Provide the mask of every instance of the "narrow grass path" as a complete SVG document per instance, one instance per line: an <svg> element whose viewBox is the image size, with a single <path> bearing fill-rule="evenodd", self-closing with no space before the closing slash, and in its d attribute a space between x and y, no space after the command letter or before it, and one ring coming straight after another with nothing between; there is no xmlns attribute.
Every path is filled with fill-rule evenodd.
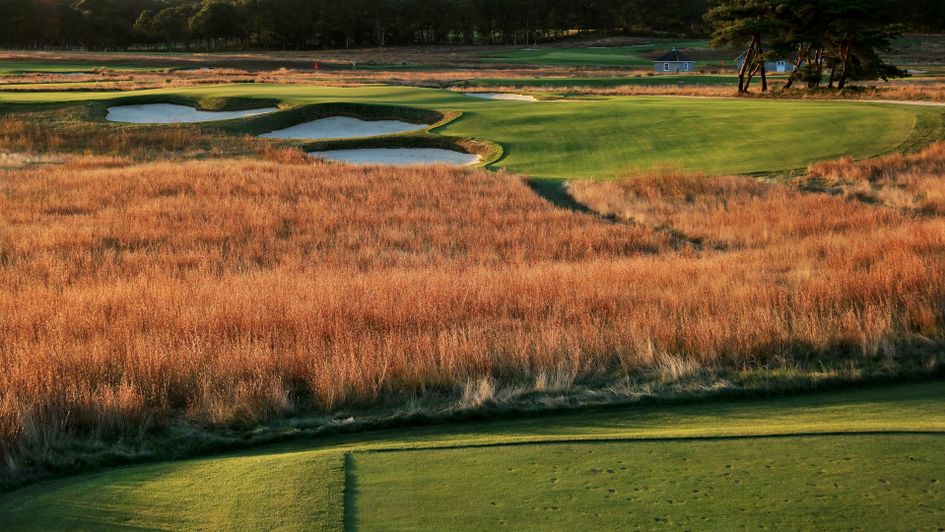
<svg viewBox="0 0 945 532"><path fill-rule="evenodd" d="M597 410L570 414L408 428L294 442L211 458L119 468L35 485L0 496L0 521L17 529L49 529L127 526L173 529L245 527L332 530L347 524L364 529L416 529L435 521L443 529L482 529L503 525L522 529L595 522L605 527L654 526L726 527L767 520L783 509L782 525L843 524L840 517L855 516L881 528L898 528L902 504L921 508L928 522L945 519L945 464L936 458L945 455L945 382L939 381L776 398ZM892 511L869 510L873 501L883 501ZM823 513L837 514L837 521L823 521Z"/></svg>
<svg viewBox="0 0 945 532"><path fill-rule="evenodd" d="M562 102L548 101L530 102L485 100L450 91L404 87L378 86L347 88L265 84L244 84L113 93L78 92L0 92L0 104L32 104L117 100L130 96L144 96L160 102L162 98L249 98L281 102L287 105L338 102L361 104L379 104L462 113L461 117L433 131L439 135L487 139L501 144L505 155L492 165L539 178L613 178L630 171L668 165L709 174L776 172L804 167L811 161L851 156L859 159L896 150L912 139L928 137L927 129L941 122L939 109L846 102L645 97L613 97ZM2 111L15 113L22 108L7 105Z"/></svg>

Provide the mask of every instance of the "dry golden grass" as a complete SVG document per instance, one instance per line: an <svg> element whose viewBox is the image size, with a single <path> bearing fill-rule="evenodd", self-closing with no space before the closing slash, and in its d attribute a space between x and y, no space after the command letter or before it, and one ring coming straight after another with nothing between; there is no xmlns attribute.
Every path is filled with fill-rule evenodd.
<svg viewBox="0 0 945 532"><path fill-rule="evenodd" d="M653 228L670 230L698 243L721 249L755 248L789 244L808 238L828 234L868 231L903 223L902 214L887 209L865 209L862 205L824 194L804 194L793 188L764 182L745 176L710 177L679 172L670 168L657 170L614 181L577 181L569 184L569 191L575 199L603 215Z"/></svg>
<svg viewBox="0 0 945 532"><path fill-rule="evenodd" d="M248 135L239 136L203 129L193 124L176 124L157 127L128 126L120 127L85 120L86 111L81 105L65 109L32 113L26 116L0 115L0 153L24 155L33 158L42 159L41 154L83 154L91 156L118 156L130 159L144 160L249 154L260 155L280 148Z"/></svg>
<svg viewBox="0 0 945 532"><path fill-rule="evenodd" d="M601 375L656 374L668 382L709 367L752 368L765 363L787 366L815 357L852 356L867 363L881 357L896 358L900 342L942 334L945 280L945 220L829 196L801 194L782 185L757 183L746 177L699 179L669 173L622 181L572 184L571 193L590 207L636 223L613 223L545 203L516 176L465 169L394 169L350 167L308 162L293 152L273 152L274 162L239 160L137 164L121 158L74 160L64 165L0 171L0 371L0 445L9 474L22 458L67 439L134 442L152 428L180 419L206 427L246 427L286 413L328 411L390 399L454 392L467 405L486 404L502 382L532 382L536 390L567 388L573 382ZM677 234L715 244L704 249L673 246Z"/></svg>
<svg viewBox="0 0 945 532"><path fill-rule="evenodd" d="M572 291L545 266L629 256L661 249L663 240L641 229L594 223L590 218L547 206L515 177L464 170L384 170L311 164L220 162L91 168L80 160L63 167L10 171L1 176L0 281L0 396L3 442L26 438L29 426L113 435L139 429L145 421L181 414L205 424L245 424L301 400L326 407L377 398L382 392L442 387L495 366L525 370L531 358L554 359L557 352L546 348L571 334L553 329L532 338L527 331L575 315L549 295L557 290ZM518 355L503 361L501 351L514 351Z"/></svg>
<svg viewBox="0 0 945 532"><path fill-rule="evenodd" d="M938 143L917 154L894 154L873 160L857 161L847 158L837 161L816 163L810 166L809 175L798 181L809 186L824 186L847 197L940 215L945 213L945 143Z"/></svg>

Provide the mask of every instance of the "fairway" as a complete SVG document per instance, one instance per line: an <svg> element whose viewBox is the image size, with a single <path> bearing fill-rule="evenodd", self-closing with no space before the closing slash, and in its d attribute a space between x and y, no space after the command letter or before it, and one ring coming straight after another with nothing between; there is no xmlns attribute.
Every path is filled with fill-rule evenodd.
<svg viewBox="0 0 945 532"><path fill-rule="evenodd" d="M105 69L117 71L151 71L162 70L162 67L124 63L72 63L56 61L34 61L0 60L0 76L7 75L30 73L51 73L55 74L82 73L90 73L98 69Z"/></svg>
<svg viewBox="0 0 945 532"><path fill-rule="evenodd" d="M939 459L945 451L945 435L874 435L753 439L535 445L501 449L457 449L386 454L360 453L353 459L355 511L355 530L420 530L431 516L445 529L491 530L498 527L513 530L546 530L550 529L599 530L664 527L691 530L748 528L759 522L776 529L843 529L852 521L870 529L935 528L945 510L945 463Z"/></svg>
<svg viewBox="0 0 945 532"><path fill-rule="evenodd" d="M592 66L629 67L652 66L652 55L676 47L680 49L697 49L708 50L710 46L707 40L686 40L672 43L647 44L613 47L534 48L527 48L498 52L491 52L482 57L485 61L505 63L526 64L554 66Z"/></svg>
<svg viewBox="0 0 945 532"><path fill-rule="evenodd" d="M355 530L420 529L434 522L444 529L546 529L550 526L620 529L634 527L734 528L762 522L775 529L841 528L852 519L869 528L934 528L945 507L945 467L939 458L945 450L945 382L932 382L779 398L616 409L555 416L411 428L285 444L227 456L121 468L34 485L0 497L0 520L16 529L100 528L118 526L144 526L173 529L234 527L339 530L344 523Z"/></svg>
<svg viewBox="0 0 945 532"><path fill-rule="evenodd" d="M930 115L937 110L843 102L777 101L656 97L613 97L582 100L526 102L485 100L450 91L402 87L377 86L346 88L267 84L239 85L140 91L129 93L60 92L36 93L0 92L0 103L54 103L94 100L121 100L124 96L139 95L157 99L164 96L273 99L288 105L337 102L393 105L464 113L456 120L435 130L435 134L492 140L502 146L505 155L492 165L536 177L557 178L614 178L636 170L669 166L711 174L773 172L802 168L810 162L847 156L862 158L893 151L913 136L923 134L916 130L917 115Z"/></svg>
<svg viewBox="0 0 945 532"><path fill-rule="evenodd" d="M737 85L737 78L733 76L715 75L685 74L687 75L663 75L620 77L587 77L565 78L552 77L534 78L482 78L469 81L469 85L475 87L517 87L540 88L584 88L601 89L628 86L645 86L676 85L680 84L696 86L710 86L731 87Z"/></svg>

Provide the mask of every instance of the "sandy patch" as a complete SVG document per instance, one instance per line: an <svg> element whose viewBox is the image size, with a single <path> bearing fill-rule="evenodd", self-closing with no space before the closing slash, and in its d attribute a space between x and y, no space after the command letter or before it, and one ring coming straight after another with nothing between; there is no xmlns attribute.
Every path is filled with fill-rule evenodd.
<svg viewBox="0 0 945 532"><path fill-rule="evenodd" d="M109 108L105 119L114 122L151 124L185 123L204 122L239 118L272 112L279 109L273 107L234 111L202 111L188 106L173 104L145 104L139 105L114 106Z"/></svg>
<svg viewBox="0 0 945 532"><path fill-rule="evenodd" d="M332 150L317 152L310 152L311 156L325 159L330 161L352 163L350 164L402 166L444 164L458 166L464 166L474 164L479 161L480 156L450 150L434 148L373 148L365 149Z"/></svg>
<svg viewBox="0 0 945 532"><path fill-rule="evenodd" d="M338 139L347 138L370 137L421 130L429 126L422 124L415 124L394 120L386 120L368 121L355 118L338 116L319 119L296 125L285 129L274 131L260 135L264 138L306 139Z"/></svg>
<svg viewBox="0 0 945 532"><path fill-rule="evenodd" d="M465 92L467 96L486 99L499 100L522 101L527 101L534 102L539 100L533 96L523 94L505 93L497 93L481 92L477 93L471 92Z"/></svg>

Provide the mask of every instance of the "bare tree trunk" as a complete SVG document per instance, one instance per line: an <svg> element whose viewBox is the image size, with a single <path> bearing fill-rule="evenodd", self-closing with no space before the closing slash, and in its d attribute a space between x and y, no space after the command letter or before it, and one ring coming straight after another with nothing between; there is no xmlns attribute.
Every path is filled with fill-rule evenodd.
<svg viewBox="0 0 945 532"><path fill-rule="evenodd" d="M750 76L749 76L746 84L746 75L750 70L755 58L755 53L758 40L758 36L754 35L744 55L743 63L739 72L738 79L739 79L738 88L739 95L740 94L747 92L750 81Z"/></svg>
<svg viewBox="0 0 945 532"><path fill-rule="evenodd" d="M852 53L852 41L847 40L841 53L842 69L840 78L838 84L838 90L842 91L845 87L848 79Z"/></svg>
<svg viewBox="0 0 945 532"><path fill-rule="evenodd" d="M833 89L836 74L838 65L840 61L836 59L831 66L830 76L828 83L828 89ZM841 54L842 56L842 51Z"/></svg>
<svg viewBox="0 0 945 532"><path fill-rule="evenodd" d="M763 66L763 62L762 64L756 64L750 71L747 77L745 84L745 93L749 92L749 87L752 80L755 75L760 71Z"/></svg>
<svg viewBox="0 0 945 532"><path fill-rule="evenodd" d="M803 63L805 56L809 57L809 53L810 47L808 46L806 51L804 51L803 47L799 47L798 51L798 55L796 60L794 64L794 67L785 85L784 89L787 90L791 89L801 67Z"/></svg>

